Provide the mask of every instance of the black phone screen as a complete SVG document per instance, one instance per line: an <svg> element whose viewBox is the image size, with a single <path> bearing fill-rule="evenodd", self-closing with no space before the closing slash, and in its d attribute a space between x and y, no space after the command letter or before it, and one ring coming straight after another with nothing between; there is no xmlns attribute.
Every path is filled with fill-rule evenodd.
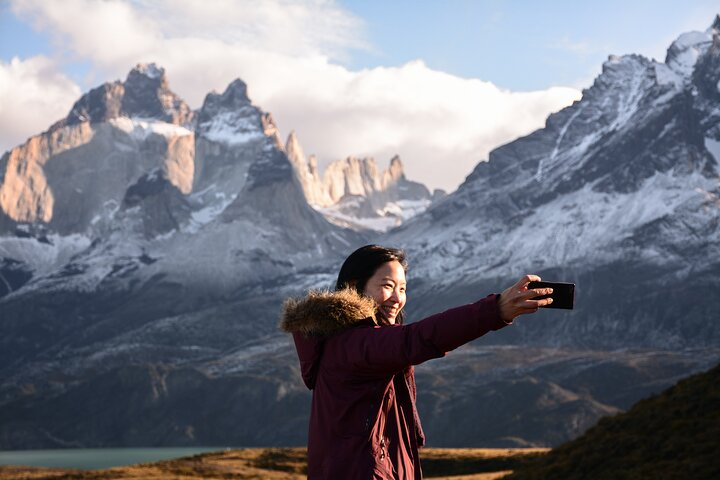
<svg viewBox="0 0 720 480"><path fill-rule="evenodd" d="M543 299L549 297L553 298L553 302L543 308L574 309L574 302L575 284L571 283L538 281L540 282L529 282L527 289L544 288L553 288L553 294L541 296L532 299Z"/></svg>

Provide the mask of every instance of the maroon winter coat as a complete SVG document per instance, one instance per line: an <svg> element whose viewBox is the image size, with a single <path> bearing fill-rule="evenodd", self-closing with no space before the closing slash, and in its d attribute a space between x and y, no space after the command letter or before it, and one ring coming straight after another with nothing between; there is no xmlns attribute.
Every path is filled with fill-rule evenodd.
<svg viewBox="0 0 720 480"><path fill-rule="evenodd" d="M507 325L499 316L496 294L475 303L455 308L408 325L378 326L374 320L375 306L371 299L358 295L353 289L339 292L314 292L300 300L291 299L286 302L281 327L293 335L305 384L313 391L308 443L308 478L313 479L410 479L422 478L417 449L425 443L417 409L413 366L446 353L492 330L496 330Z"/></svg>

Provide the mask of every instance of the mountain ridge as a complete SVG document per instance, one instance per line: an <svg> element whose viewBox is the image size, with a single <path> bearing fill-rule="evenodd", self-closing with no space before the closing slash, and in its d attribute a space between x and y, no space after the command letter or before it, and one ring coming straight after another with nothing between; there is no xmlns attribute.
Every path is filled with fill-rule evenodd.
<svg viewBox="0 0 720 480"><path fill-rule="evenodd" d="M457 191L389 234L385 242L404 243L417 265L415 274L422 279L435 279L426 288L436 291L454 286L456 292L440 298L439 308L448 307L472 290L483 291L532 270L548 279L577 282L578 304L574 317L562 316L555 322L547 315L529 329L523 340L584 345L608 339L613 344L671 346L711 345L720 334L711 323L698 320L717 317L720 307L711 297L720 280L716 275L720 253L720 223L717 145L719 88L707 89L708 79L720 77L720 42L714 29L712 44L704 43L687 82L665 83L655 75L659 64L635 55L610 58L592 87L584 91L581 100L548 118L545 128L491 151L488 162L480 162ZM633 306L633 297L654 299L645 307ZM695 320L679 325L676 320L690 313ZM602 298L617 299L618 305L603 303ZM429 308L423 301L417 308Z"/></svg>
<svg viewBox="0 0 720 480"><path fill-rule="evenodd" d="M285 144L285 149L305 194L307 201L330 221L340 226L361 230L365 229L385 231L398 225L427 208L431 203L444 195L443 191L437 191L432 195L424 185L408 180L405 175L402 161L397 154L391 158L387 169L381 171L373 157L361 158L349 156L341 160L336 160L327 165L323 173L319 170L316 157L311 154L307 159L296 133L292 130Z"/></svg>

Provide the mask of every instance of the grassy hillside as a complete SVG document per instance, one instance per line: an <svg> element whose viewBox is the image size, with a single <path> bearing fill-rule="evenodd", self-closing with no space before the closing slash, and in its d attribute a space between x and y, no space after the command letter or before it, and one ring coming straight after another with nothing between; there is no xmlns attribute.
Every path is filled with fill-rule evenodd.
<svg viewBox="0 0 720 480"><path fill-rule="evenodd" d="M304 479L306 471L306 448L256 448L207 453L178 459L92 471L24 467L20 466L0 466L0 480L34 479L39 480L107 480L112 479L161 480L266 479L287 480ZM443 449L429 448L422 451L421 460L426 478L437 478L450 477L454 480L494 480L502 477L528 460L544 453L548 449Z"/></svg>
<svg viewBox="0 0 720 480"><path fill-rule="evenodd" d="M553 450L548 454L518 467L512 475L505 478L514 480L553 479L571 480L576 479L610 480L635 479L720 479L720 364L709 371L685 379L662 393L639 402L627 412L602 419L582 436Z"/></svg>

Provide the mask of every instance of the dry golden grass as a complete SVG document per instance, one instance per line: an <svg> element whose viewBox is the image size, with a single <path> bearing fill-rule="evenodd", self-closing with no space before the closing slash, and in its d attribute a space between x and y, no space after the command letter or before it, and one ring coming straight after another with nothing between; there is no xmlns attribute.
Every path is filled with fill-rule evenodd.
<svg viewBox="0 0 720 480"><path fill-rule="evenodd" d="M65 469L57 469L36 467L18 466L13 465L9 466L2 465L0 468L0 479L55 479L59 477L72 478L67 476L74 473L77 474L83 473L80 471Z"/></svg>
<svg viewBox="0 0 720 480"><path fill-rule="evenodd" d="M262 449L243 449L209 453L165 461L99 470L88 471L9 466L0 466L0 480L34 479L75 480L145 479L149 480L248 479L291 480L305 478L306 464L306 450L302 448L266 448ZM513 464L544 453L547 449L431 449L422 450L421 458L426 477L459 480L494 480L511 473Z"/></svg>
<svg viewBox="0 0 720 480"><path fill-rule="evenodd" d="M430 477L436 480L495 480L503 478L512 473L512 470L506 470L504 471L495 472L489 473L485 473L466 475L456 475L440 477Z"/></svg>
<svg viewBox="0 0 720 480"><path fill-rule="evenodd" d="M428 478L440 478L458 480L494 480L510 474L516 466L530 459L546 453L550 449L544 448L502 449L459 448L455 449L430 448L421 450L421 459L424 476Z"/></svg>

